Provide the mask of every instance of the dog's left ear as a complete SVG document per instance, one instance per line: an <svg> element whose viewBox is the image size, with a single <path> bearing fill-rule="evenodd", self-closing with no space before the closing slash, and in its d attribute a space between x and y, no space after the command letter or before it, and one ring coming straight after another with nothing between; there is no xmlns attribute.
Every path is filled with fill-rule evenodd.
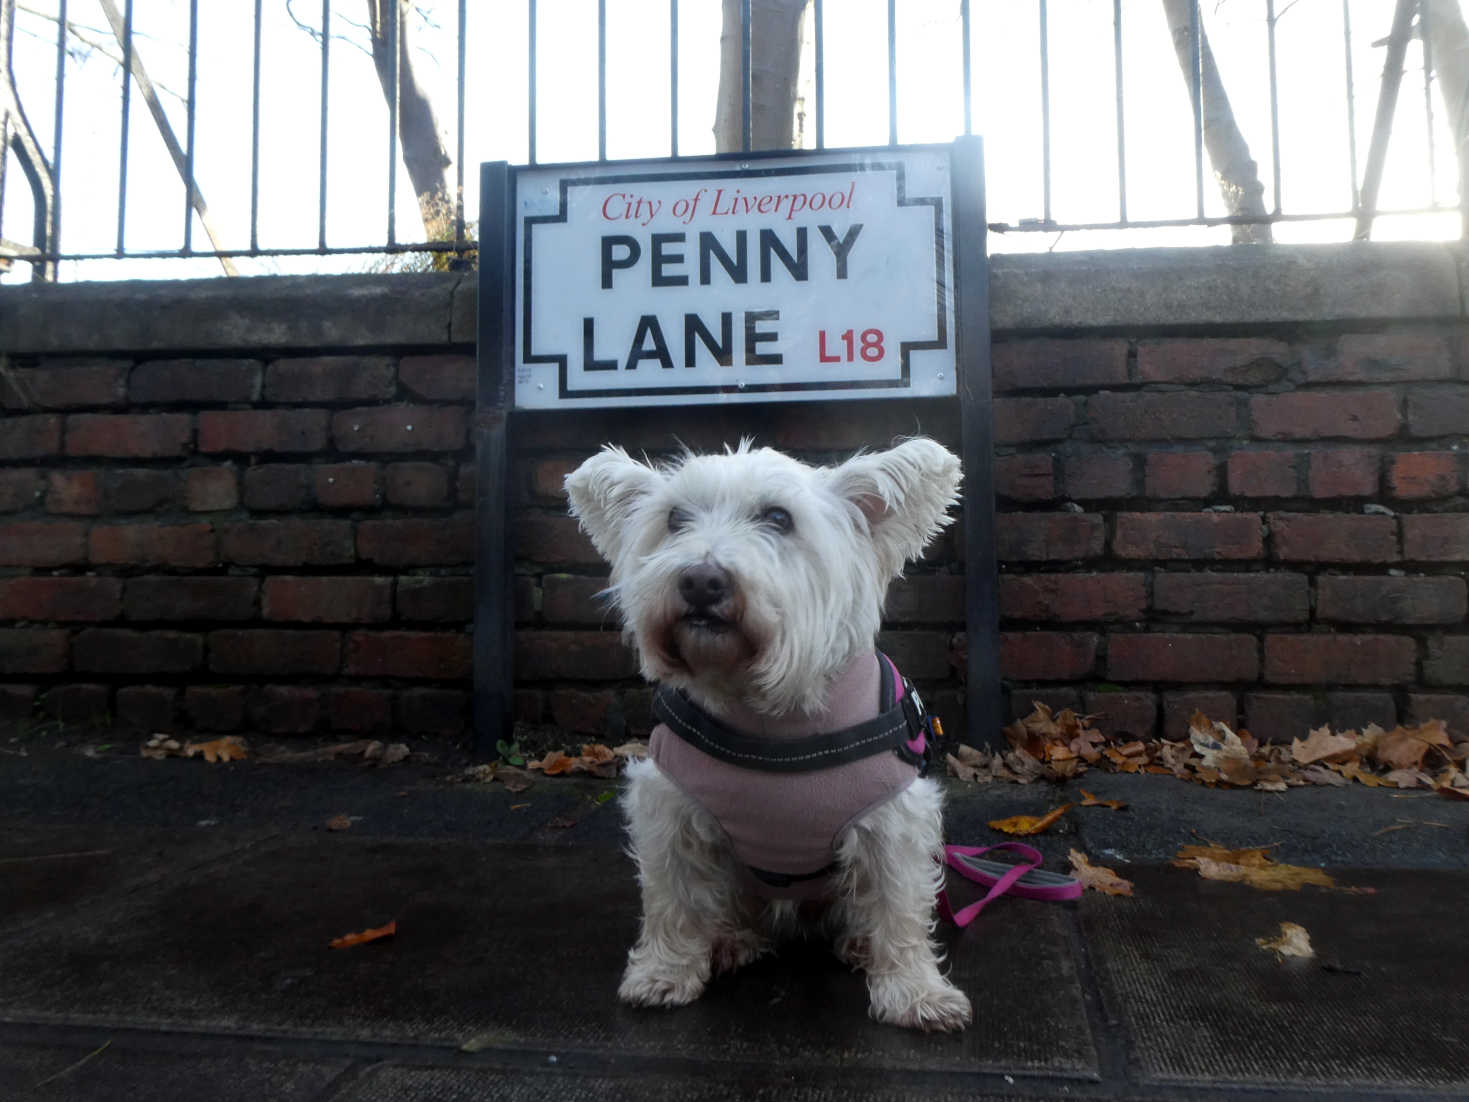
<svg viewBox="0 0 1469 1102"><path fill-rule="evenodd" d="M601 555L611 563L615 561L628 531L628 521L637 507L662 482L662 476L650 466L632 459L623 449L608 445L565 478L565 486L571 509Z"/></svg>
<svg viewBox="0 0 1469 1102"><path fill-rule="evenodd" d="M959 460L945 448L928 438L913 438L885 452L859 455L831 471L833 491L853 503L865 517L886 578L898 576L905 562L917 558L936 534L952 520L946 510L957 501L961 473Z"/></svg>

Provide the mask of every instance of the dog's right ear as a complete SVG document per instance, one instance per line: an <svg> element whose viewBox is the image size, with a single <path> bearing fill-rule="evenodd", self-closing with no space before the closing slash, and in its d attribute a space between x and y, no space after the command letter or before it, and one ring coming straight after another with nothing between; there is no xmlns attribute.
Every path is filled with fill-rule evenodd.
<svg viewBox="0 0 1469 1102"><path fill-rule="evenodd" d="M608 445L565 478L565 487L572 511L600 554L610 562L615 560L625 540L630 519L640 502L653 492L662 482L662 475L648 465L634 460L620 447Z"/></svg>

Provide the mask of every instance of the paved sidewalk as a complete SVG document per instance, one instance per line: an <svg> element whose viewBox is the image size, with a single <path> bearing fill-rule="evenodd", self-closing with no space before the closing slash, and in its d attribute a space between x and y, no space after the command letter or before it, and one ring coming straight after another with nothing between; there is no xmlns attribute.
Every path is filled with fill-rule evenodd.
<svg viewBox="0 0 1469 1102"><path fill-rule="evenodd" d="M447 766L279 766L47 755L0 756L0 1100L311 1100L514 1099L1461 1098L1469 1094L1468 805L1377 790L1212 791L1159 777L1088 776L1087 789L1130 802L1127 812L1074 808L1041 843L1054 867L1074 845L1137 882L1132 899L1088 895L1074 905L1002 900L949 942L953 978L975 1001L976 1025L959 1036L920 1036L869 1022L862 983L817 946L798 946L714 984L699 1004L671 1013L621 1008L612 995L637 919L636 891L607 781L549 780L518 796L496 786L446 784ZM1341 884L1373 891L1264 893L1165 865L1179 845L1206 837L1233 846L1277 843L1279 861L1327 864ZM1072 784L955 789L948 829L954 841L993 841L984 821L1079 797ZM1318 960L1282 963L1254 943L1288 919L1310 930ZM395 938L332 951L331 938L395 920ZM324 828L339 813L353 820L347 831Z"/></svg>

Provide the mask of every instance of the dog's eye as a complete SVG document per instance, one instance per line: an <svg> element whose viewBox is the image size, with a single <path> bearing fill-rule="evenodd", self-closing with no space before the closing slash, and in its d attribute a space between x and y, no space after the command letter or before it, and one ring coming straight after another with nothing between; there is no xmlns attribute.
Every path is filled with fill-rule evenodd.
<svg viewBox="0 0 1469 1102"><path fill-rule="evenodd" d="M762 524L782 534L787 534L793 530L793 519L787 510L779 507L769 507L762 511L759 518Z"/></svg>
<svg viewBox="0 0 1469 1102"><path fill-rule="evenodd" d="M689 522L690 518L686 511L678 507L670 508L667 519L667 527L669 531L675 533L683 530Z"/></svg>

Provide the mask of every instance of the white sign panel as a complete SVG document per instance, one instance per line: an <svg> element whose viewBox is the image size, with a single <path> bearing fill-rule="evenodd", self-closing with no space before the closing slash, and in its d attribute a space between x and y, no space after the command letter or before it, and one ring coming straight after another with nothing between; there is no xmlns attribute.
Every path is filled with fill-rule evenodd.
<svg viewBox="0 0 1469 1102"><path fill-rule="evenodd" d="M795 155L789 157L535 167L516 171L516 332L515 405L524 409L947 395L955 393L954 291L949 150L920 148Z"/></svg>

